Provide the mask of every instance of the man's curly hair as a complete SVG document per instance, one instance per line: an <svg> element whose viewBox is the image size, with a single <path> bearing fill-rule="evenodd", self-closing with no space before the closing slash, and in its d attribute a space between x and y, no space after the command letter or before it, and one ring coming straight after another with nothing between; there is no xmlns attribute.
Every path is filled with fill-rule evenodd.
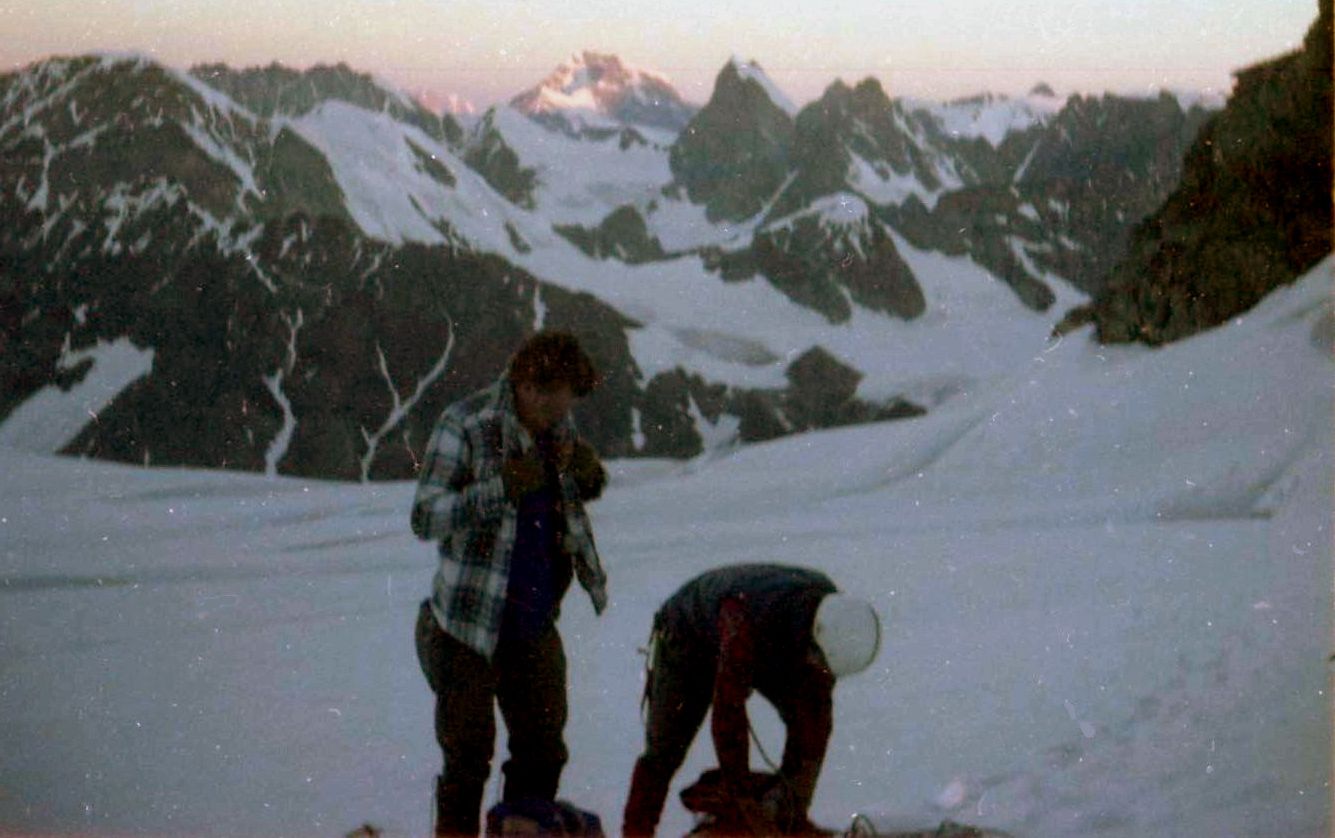
<svg viewBox="0 0 1335 838"><path fill-rule="evenodd" d="M584 397L602 382L601 376L575 336L569 332L554 330L544 330L533 335L520 346L509 362L508 375L514 384L529 383L544 389L554 388L564 384L568 384L576 397Z"/></svg>

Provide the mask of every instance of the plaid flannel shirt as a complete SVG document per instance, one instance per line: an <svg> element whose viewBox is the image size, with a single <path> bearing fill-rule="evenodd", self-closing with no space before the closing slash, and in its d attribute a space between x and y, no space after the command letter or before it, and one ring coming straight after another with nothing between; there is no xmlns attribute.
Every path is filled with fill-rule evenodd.
<svg viewBox="0 0 1335 838"><path fill-rule="evenodd" d="M431 607L441 629L490 659L495 648L505 605L511 558L516 537L517 507L506 495L501 470L507 458L529 452L535 443L517 419L511 382L504 376L497 383L448 407L439 418L426 449L411 513L411 528L420 539L439 542L439 566L433 581ZM563 547L571 557L576 576L590 598L596 613L601 614L607 603L606 580L593 539L591 526L572 477L564 473L559 481L567 527ZM573 424L568 416L554 429L558 439L573 440Z"/></svg>

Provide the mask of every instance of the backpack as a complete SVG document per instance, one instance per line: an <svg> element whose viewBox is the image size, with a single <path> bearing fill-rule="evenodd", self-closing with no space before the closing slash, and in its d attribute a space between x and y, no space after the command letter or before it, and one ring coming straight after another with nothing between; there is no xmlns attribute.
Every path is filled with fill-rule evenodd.
<svg viewBox="0 0 1335 838"><path fill-rule="evenodd" d="M819 836L832 834L811 824L783 780L773 773L750 772L739 797L731 795L724 787L719 769L709 769L680 793L683 805L697 816L697 822L690 835L705 838L709 836Z"/></svg>
<svg viewBox="0 0 1335 838"><path fill-rule="evenodd" d="M564 800L552 801L531 798L498 803L486 813L485 838L605 838L600 819L596 814L583 810Z"/></svg>

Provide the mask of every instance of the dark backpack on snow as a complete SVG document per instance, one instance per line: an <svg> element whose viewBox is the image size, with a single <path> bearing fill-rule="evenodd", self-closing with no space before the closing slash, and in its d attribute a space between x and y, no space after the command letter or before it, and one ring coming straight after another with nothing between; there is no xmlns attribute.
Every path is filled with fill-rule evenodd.
<svg viewBox="0 0 1335 838"><path fill-rule="evenodd" d="M527 799L518 801L497 803L486 814L485 838L516 838L520 836L538 838L605 838L600 819L596 814L583 810L564 800L550 801L535 799Z"/></svg>

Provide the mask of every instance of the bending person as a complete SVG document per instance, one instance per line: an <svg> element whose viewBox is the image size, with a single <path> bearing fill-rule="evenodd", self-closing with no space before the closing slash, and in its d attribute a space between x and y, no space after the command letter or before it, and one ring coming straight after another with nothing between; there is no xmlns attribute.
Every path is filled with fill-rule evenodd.
<svg viewBox="0 0 1335 838"><path fill-rule="evenodd" d="M827 576L814 570L770 564L726 566L694 578L669 598L655 616L649 677L646 686L646 748L635 765L624 815L624 836L651 835L656 828L670 783L711 706L713 710L711 730L724 788L742 800L749 784L749 725L744 704L753 689L773 704L788 731L775 793L787 796L788 807L804 824L832 729L832 693L836 679L866 669L878 653L880 637L879 620L868 602L840 594Z"/></svg>

